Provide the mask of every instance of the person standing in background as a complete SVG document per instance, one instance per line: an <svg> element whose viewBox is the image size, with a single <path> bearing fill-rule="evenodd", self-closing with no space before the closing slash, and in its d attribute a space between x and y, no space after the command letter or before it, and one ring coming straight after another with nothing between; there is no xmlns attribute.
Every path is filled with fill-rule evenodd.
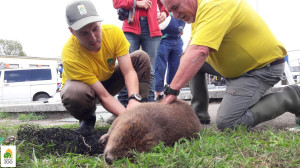
<svg viewBox="0 0 300 168"><path fill-rule="evenodd" d="M144 51L148 54L150 58L151 68L151 77L150 84L149 97L148 101L154 101L155 69L155 61L162 34L160 29L159 24L163 22L168 15L168 11L167 10L162 3L161 0L113 0L113 6L117 9L134 10L134 14L133 19L128 21L127 17L123 22L122 29L126 37L130 44L129 54L130 53L137 50L141 48ZM126 107L128 103L127 89L123 89L118 96L119 101ZM157 12L157 6L160 12L158 16Z"/></svg>
<svg viewBox="0 0 300 168"><path fill-rule="evenodd" d="M164 89L164 81L166 69L168 66L166 80L167 84L170 84L178 68L180 60L180 55L181 55L183 51L182 46L183 48L183 42L181 38L181 36L186 23L185 22L180 20L181 19L175 19L172 14L173 13L169 13L169 15L165 21L159 25L163 34L158 51L155 64L155 86L156 100L158 100L162 99L164 95L162 93Z"/></svg>

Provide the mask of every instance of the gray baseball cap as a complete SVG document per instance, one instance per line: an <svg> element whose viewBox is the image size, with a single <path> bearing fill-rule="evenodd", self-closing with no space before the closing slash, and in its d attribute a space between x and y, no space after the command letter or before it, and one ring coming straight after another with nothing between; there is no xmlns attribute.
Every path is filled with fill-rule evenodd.
<svg viewBox="0 0 300 168"><path fill-rule="evenodd" d="M74 30L78 30L86 25L90 23L103 21L98 14L95 7L91 1L87 0L74 0L66 6L66 17L68 25Z"/></svg>

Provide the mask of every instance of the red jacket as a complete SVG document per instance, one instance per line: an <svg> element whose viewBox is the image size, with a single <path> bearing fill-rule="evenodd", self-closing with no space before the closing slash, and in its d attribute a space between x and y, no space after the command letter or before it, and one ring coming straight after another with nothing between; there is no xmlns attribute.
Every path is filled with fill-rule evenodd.
<svg viewBox="0 0 300 168"><path fill-rule="evenodd" d="M159 25L157 19L157 4L160 11L161 12L165 12L167 15L168 16L169 14L167 10L160 0L151 0L152 2L152 6L151 8L147 10L147 17L150 34L151 37L160 36L162 36L161 29L160 31ZM127 19L126 18L123 22L123 27L122 25L123 32L129 32L140 35L141 33L141 29L139 19L139 12L141 9L136 7L135 13L134 15L134 19L133 23L129 24ZM113 0L113 5L115 9L121 8L129 10L133 9L133 4L134 0ZM139 1L141 0L136 0Z"/></svg>

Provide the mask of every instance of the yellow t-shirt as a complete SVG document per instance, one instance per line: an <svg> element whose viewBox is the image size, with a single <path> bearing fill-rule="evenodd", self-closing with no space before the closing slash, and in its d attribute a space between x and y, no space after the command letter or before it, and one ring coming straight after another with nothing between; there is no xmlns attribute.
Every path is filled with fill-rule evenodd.
<svg viewBox="0 0 300 168"><path fill-rule="evenodd" d="M198 7L195 21L191 26L191 41L190 45L202 45L213 49L206 61L218 72L223 76L227 78L234 78L239 76L248 71L261 68L274 61L280 58L284 58L287 53L284 47L275 37L269 28L263 20L245 0L198 0Z"/></svg>
<svg viewBox="0 0 300 168"><path fill-rule="evenodd" d="M81 81L89 85L94 84L97 80L104 81L108 79L112 76L116 62L116 58L125 55L129 53L129 49L130 45L125 36L122 30L116 26L112 25L101 25L102 29L102 38L101 49L96 53L90 52L80 44L76 37L72 35L67 42L64 47L62 53L63 71L62 78L62 82L63 86L66 80L76 80Z"/></svg>

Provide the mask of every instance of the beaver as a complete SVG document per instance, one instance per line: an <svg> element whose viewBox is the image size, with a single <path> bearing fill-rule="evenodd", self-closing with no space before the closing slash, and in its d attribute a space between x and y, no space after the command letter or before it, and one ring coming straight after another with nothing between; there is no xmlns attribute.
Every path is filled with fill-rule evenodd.
<svg viewBox="0 0 300 168"><path fill-rule="evenodd" d="M141 103L141 104L127 110L119 116L116 119L112 124L107 133L100 138L98 143L105 145L104 153L105 161L111 165L114 159L120 159L124 157L132 157L131 149L139 152L148 152L156 145L162 141L166 146L172 146L175 142L181 138L185 138L189 139L193 137L196 137L201 130L201 123L193 110L188 103L181 100L177 100L170 104L164 104L156 102Z"/></svg>

